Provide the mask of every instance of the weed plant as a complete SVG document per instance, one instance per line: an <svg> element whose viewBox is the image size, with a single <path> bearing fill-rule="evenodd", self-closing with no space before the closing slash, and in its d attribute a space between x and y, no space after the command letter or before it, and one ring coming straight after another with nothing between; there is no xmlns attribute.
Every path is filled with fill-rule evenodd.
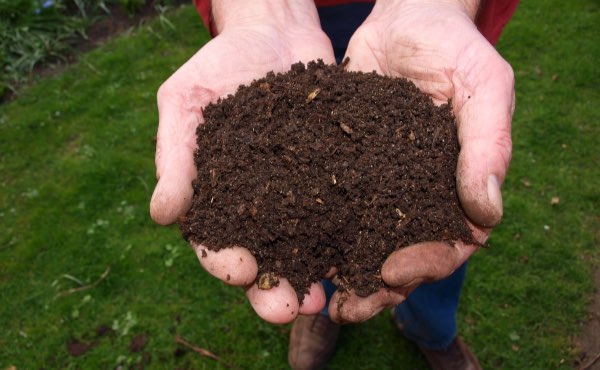
<svg viewBox="0 0 600 370"><path fill-rule="evenodd" d="M64 4L46 1L45 3L29 0L0 0L0 63L2 70L0 85L0 94L5 94L9 90L15 91L17 85L21 84L30 79L35 67L45 62L53 63L64 60L72 44L78 37L84 36L85 27L87 23L85 18L66 15Z"/></svg>
<svg viewBox="0 0 600 370"><path fill-rule="evenodd" d="M125 10L128 14L133 15L140 11L150 0L0 0L0 67L2 71L0 75L0 99L11 92L16 92L18 87L32 80L37 67L54 65L66 62L67 58L74 53L73 45L81 39L86 39L86 28L102 16L111 16L110 8L118 6ZM165 10L173 1L169 0L157 1L155 7L162 17Z"/></svg>

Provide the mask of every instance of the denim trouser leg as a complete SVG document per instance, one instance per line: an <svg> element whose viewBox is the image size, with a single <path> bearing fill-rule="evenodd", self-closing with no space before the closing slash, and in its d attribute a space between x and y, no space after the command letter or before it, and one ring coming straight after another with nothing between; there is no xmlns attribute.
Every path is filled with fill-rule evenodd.
<svg viewBox="0 0 600 370"><path fill-rule="evenodd" d="M412 292L404 302L395 308L395 320L403 326L403 333L408 339L423 347L431 349L443 349L448 347L457 335L456 314L462 285L465 277L467 264L465 263L451 275L445 279L432 283L422 284ZM327 315L329 301L336 288L330 280L322 280L328 302L320 314Z"/></svg>
<svg viewBox="0 0 600 370"><path fill-rule="evenodd" d="M410 340L421 346L430 349L444 349L448 347L456 336L457 332L456 315L461 289L466 273L467 263L465 263L451 275L445 279L433 283L423 284L413 291L404 302L395 308L395 320L402 325L404 335Z"/></svg>
<svg viewBox="0 0 600 370"><path fill-rule="evenodd" d="M331 41L337 63L341 63L350 39L356 29L360 26L370 13L374 4L368 3L355 2L353 3L331 6L318 7L319 17L323 31L327 34Z"/></svg>
<svg viewBox="0 0 600 370"><path fill-rule="evenodd" d="M322 309L321 314L324 315L328 316L328 307L332 296L338 288L328 279L322 279L321 282L324 288L326 299L325 307Z"/></svg>

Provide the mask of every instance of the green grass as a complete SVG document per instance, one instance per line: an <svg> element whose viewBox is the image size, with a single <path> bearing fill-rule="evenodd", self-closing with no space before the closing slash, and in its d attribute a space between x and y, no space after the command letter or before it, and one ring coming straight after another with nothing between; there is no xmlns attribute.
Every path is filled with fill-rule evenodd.
<svg viewBox="0 0 600 370"><path fill-rule="evenodd" d="M188 351L176 353L175 334L215 353L227 363L243 369L285 369L289 326L268 325L256 317L240 290L224 286L201 270L194 254L181 239L176 228L160 228L150 221L147 209L154 182L154 143L157 118L154 95L159 85L209 38L193 8L186 7L169 16L176 30L154 23L86 55L80 63L25 90L17 100L0 108L0 370L12 365L19 369L41 368L92 369L139 363L143 354L128 351L134 335L145 333L149 339L144 350L152 356L148 368L223 368L214 361ZM593 288L592 267L598 260L600 164L598 123L600 119L600 75L595 67L600 56L600 8L594 0L524 0L498 46L514 68L517 80L517 109L514 120L514 157L505 188L505 220L490 239L491 248L473 257L459 313L460 333L471 343L486 369L571 369L576 355L570 339L579 332ZM426 368L422 356L391 327L387 315L381 315L366 323L345 327L331 369ZM82 357L69 357L66 344L73 339L96 344ZM59 297L59 293L84 284L94 283L110 267L108 275L91 289ZM117 328L109 336L97 337L96 330L103 325ZM551 205L552 196L561 198L559 205Z"/></svg>

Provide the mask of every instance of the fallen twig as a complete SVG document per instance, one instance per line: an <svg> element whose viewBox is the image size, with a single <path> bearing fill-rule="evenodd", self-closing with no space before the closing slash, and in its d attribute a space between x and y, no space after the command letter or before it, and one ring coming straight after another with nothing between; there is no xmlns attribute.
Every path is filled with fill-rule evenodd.
<svg viewBox="0 0 600 370"><path fill-rule="evenodd" d="M587 370L591 368L600 358L600 353L599 353L587 363L578 368L577 370Z"/></svg>
<svg viewBox="0 0 600 370"><path fill-rule="evenodd" d="M72 288L62 292L59 292L56 296L56 298L58 298L66 296L77 292L86 290L94 287L100 283L101 281L105 279L110 272L110 266L108 266L101 276L95 281L93 283L83 286L75 288Z"/></svg>
<svg viewBox="0 0 600 370"><path fill-rule="evenodd" d="M199 347L196 346L188 342L178 335L176 335L175 339L176 343L180 344L189 349L205 357L211 358L212 359L218 362L224 366L228 368L231 368L231 366L223 361L220 357L209 351L203 348Z"/></svg>

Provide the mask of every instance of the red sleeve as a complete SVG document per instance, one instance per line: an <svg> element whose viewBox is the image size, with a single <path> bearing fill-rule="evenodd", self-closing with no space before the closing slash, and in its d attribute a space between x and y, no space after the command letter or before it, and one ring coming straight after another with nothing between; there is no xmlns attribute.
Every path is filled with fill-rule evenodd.
<svg viewBox="0 0 600 370"><path fill-rule="evenodd" d="M493 46L496 44L505 26L511 18L518 4L519 0L483 0L478 14L475 21L479 30Z"/></svg>
<svg viewBox="0 0 600 370"><path fill-rule="evenodd" d="M211 0L193 0L196 8L204 24L209 32L213 37L217 35L216 28L212 18Z"/></svg>
<svg viewBox="0 0 600 370"><path fill-rule="evenodd" d="M498 40L504 27L508 22L512 16L515 10L519 0L482 0L481 7L476 19L476 24L479 30L490 43L495 44ZM211 16L211 6L210 0L194 0L194 3L204 23L212 36L216 36L216 28ZM317 6L330 6L353 2L368 2L371 0L315 0Z"/></svg>
<svg viewBox="0 0 600 370"><path fill-rule="evenodd" d="M318 7L323 6L333 6L337 5L350 3L367 2L373 3L376 1L370 0L320 0L315 0L315 3Z"/></svg>

